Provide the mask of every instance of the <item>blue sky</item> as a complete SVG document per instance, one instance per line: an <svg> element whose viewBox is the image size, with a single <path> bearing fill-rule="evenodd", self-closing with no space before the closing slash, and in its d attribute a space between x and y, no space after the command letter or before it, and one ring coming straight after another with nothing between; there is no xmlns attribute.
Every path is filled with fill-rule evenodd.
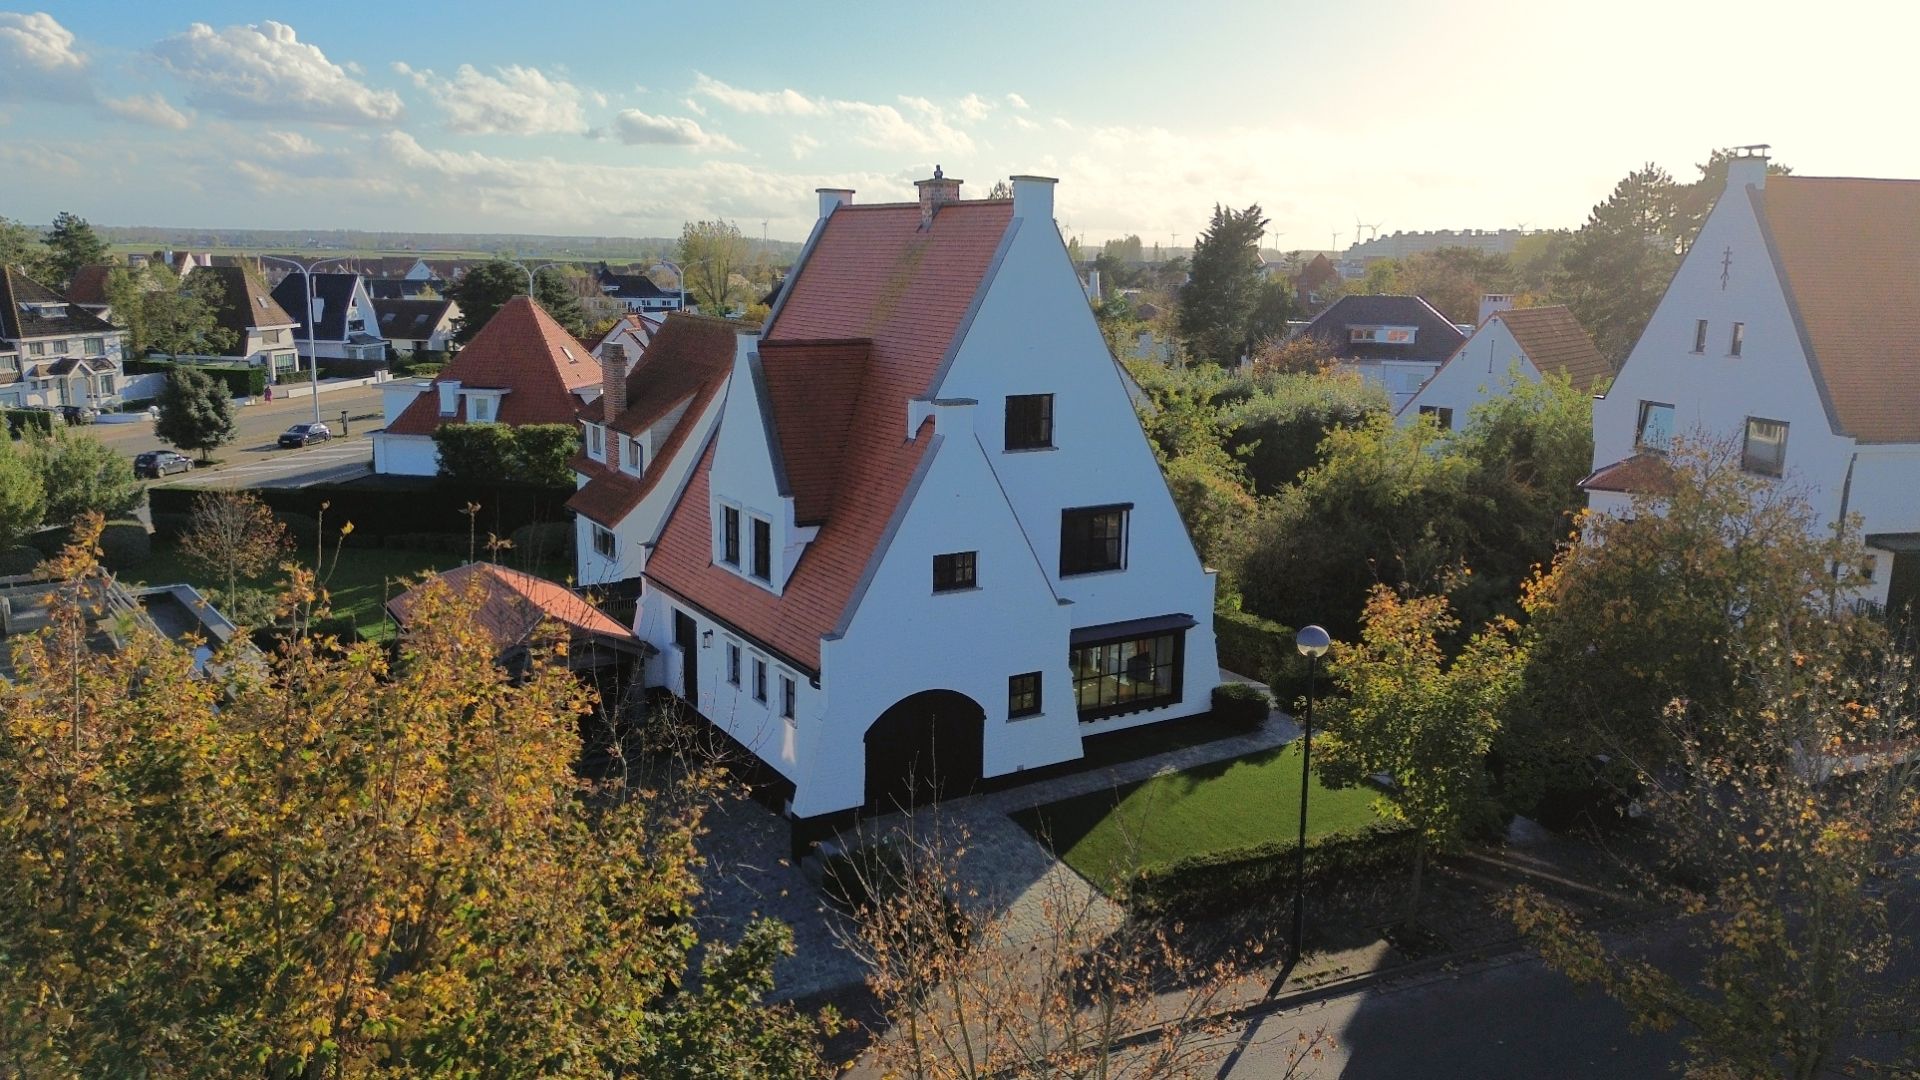
<svg viewBox="0 0 1920 1080"><path fill-rule="evenodd" d="M687 218L721 216L789 240L805 236L819 186L853 186L862 200L901 200L937 161L978 195L996 179L1021 172L1059 176L1058 215L1069 231L1094 241L1128 233L1187 245L1215 201L1264 206L1283 249L1347 243L1359 218L1384 229L1575 225L1621 174L1650 159L1686 178L1711 147L1765 140L1800 173L1920 177L1920 143L1898 139L1885 120L1912 100L1905 47L1920 27L1914 7L1829 4L1812 20L1803 4L1279 3L963 3L936 17L920 4L340 3L72 3L0 11L0 215L40 223L65 208L102 223L666 235Z"/></svg>

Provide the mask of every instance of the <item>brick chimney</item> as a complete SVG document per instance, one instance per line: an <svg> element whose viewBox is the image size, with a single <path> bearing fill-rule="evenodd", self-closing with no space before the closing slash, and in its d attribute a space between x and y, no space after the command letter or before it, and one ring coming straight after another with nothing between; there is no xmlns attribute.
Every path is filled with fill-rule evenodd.
<svg viewBox="0 0 1920 1080"><path fill-rule="evenodd" d="M959 190L962 180L945 178L940 166L936 165L932 179L916 181L923 228L929 227L940 206L959 201Z"/></svg>
<svg viewBox="0 0 1920 1080"><path fill-rule="evenodd" d="M601 367L603 379L602 396L604 421L612 423L626 407L627 371L625 347L618 343L609 343L602 347Z"/></svg>

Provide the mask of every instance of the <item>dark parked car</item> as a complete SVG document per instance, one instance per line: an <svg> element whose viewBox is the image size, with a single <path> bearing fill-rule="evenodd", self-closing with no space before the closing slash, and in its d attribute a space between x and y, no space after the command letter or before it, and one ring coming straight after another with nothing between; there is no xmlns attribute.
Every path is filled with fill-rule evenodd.
<svg viewBox="0 0 1920 1080"><path fill-rule="evenodd" d="M307 446L311 443L330 440L332 436L329 428L323 423L296 424L278 438L278 445L282 448L298 448Z"/></svg>
<svg viewBox="0 0 1920 1080"><path fill-rule="evenodd" d="M67 424L72 425L91 424L97 421L97 412L91 408L86 406L63 405L57 407L57 411Z"/></svg>
<svg viewBox="0 0 1920 1080"><path fill-rule="evenodd" d="M133 469L136 477L157 479L171 473L192 471L193 464L190 459L176 452L164 450L141 452L134 458Z"/></svg>

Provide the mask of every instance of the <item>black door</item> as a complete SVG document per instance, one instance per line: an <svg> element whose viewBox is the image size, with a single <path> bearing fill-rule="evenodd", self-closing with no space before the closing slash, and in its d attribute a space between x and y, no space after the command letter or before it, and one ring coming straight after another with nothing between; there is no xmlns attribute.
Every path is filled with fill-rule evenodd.
<svg viewBox="0 0 1920 1080"><path fill-rule="evenodd" d="M865 735L866 766L865 775L867 805L870 810L885 812L972 792L981 778L983 763L984 710L966 695L942 690L917 693L895 704L879 717Z"/></svg>
<svg viewBox="0 0 1920 1080"><path fill-rule="evenodd" d="M684 612L675 611L674 640L681 653L683 672L681 696L690 704L697 708L698 696L697 658L698 654L697 629L693 618Z"/></svg>

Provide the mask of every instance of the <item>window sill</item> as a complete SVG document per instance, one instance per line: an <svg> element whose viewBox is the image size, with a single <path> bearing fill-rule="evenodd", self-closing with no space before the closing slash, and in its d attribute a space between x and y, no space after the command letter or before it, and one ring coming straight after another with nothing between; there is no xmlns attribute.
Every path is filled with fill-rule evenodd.
<svg viewBox="0 0 1920 1080"><path fill-rule="evenodd" d="M1044 716L1044 710L1037 710L1030 712L1025 712L1017 714L1009 714L1005 720L1009 723L1014 723L1027 720L1037 719Z"/></svg>
<svg viewBox="0 0 1920 1080"><path fill-rule="evenodd" d="M1071 579L1080 579L1123 574L1128 570L1125 566L1116 568L1070 572L1062 572L1058 575L1062 580Z"/></svg>
<svg viewBox="0 0 1920 1080"><path fill-rule="evenodd" d="M972 586L948 588L934 588L931 595L940 596L981 592L981 587L976 584Z"/></svg>
<svg viewBox="0 0 1920 1080"><path fill-rule="evenodd" d="M1038 453L1055 451L1060 448L1051 444L1046 446L1007 448L1002 451L1008 454L1015 454Z"/></svg>

